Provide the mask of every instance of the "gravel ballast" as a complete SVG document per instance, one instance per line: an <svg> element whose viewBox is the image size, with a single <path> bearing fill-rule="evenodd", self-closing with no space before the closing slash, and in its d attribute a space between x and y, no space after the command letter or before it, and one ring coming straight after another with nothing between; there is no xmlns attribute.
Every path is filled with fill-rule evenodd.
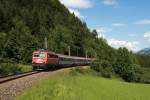
<svg viewBox="0 0 150 100"><path fill-rule="evenodd" d="M52 75L54 75L58 73L63 72L68 69L71 69L69 68L65 68L67 69L62 69L55 71L43 72L39 73L24 77L17 79L11 81L6 83L0 84L0 100L13 100L15 96L16 97L18 95L19 95L26 89L31 87L35 84L37 84L42 80L47 78Z"/></svg>

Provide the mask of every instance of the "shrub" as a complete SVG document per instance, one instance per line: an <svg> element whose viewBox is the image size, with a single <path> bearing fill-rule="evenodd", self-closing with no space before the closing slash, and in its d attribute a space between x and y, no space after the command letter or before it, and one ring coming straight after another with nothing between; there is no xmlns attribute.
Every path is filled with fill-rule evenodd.
<svg viewBox="0 0 150 100"><path fill-rule="evenodd" d="M109 61L103 60L99 61L98 61L92 64L91 68L99 73L102 77L111 78L114 74L114 72L112 66Z"/></svg>
<svg viewBox="0 0 150 100"><path fill-rule="evenodd" d="M121 77L126 81L131 82L134 78L135 74L134 76L134 67L133 69L132 65L127 65L123 63L117 63L113 65L113 68L116 74L117 74Z"/></svg>
<svg viewBox="0 0 150 100"><path fill-rule="evenodd" d="M146 83L150 83L150 69L141 67L141 66L136 64L132 64L128 66L122 65L114 65L113 67L116 73L126 81L129 82L133 82Z"/></svg>
<svg viewBox="0 0 150 100"><path fill-rule="evenodd" d="M136 75L135 82L146 83L150 83L150 69L149 68L137 67L136 66L135 73L135 77Z"/></svg>
<svg viewBox="0 0 150 100"><path fill-rule="evenodd" d="M15 63L14 62L9 60L10 61L6 60L4 61L0 64L0 75L2 76L3 75L7 75L19 73L21 72L21 68Z"/></svg>

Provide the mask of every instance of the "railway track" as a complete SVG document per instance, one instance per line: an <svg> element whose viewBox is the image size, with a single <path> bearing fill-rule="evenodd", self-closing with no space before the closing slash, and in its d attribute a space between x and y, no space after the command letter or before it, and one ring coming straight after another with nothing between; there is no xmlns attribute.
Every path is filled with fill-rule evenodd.
<svg viewBox="0 0 150 100"><path fill-rule="evenodd" d="M29 71L31 72L27 72L14 75L2 76L0 78L0 84L10 81L20 78L31 75L38 73L41 73L38 71Z"/></svg>

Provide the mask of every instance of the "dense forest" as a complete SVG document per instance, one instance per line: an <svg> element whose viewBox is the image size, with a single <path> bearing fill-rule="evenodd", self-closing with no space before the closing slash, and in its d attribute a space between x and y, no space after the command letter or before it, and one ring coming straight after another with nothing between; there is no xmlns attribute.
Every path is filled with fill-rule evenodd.
<svg viewBox="0 0 150 100"><path fill-rule="evenodd" d="M141 55L135 54L125 48L115 49L108 45L106 40L103 38L98 38L98 34L95 30L91 30L87 27L86 23L82 21L72 13L70 13L68 9L57 0L0 0L0 64L0 71L3 71L4 65L10 65L8 63L15 63L30 64L33 51L44 47L44 38L47 37L48 39L48 49L55 52L64 54L68 54L68 47L71 47L71 55L76 56L85 56L86 51L89 57L95 57L97 60L92 68L102 74L103 76L110 77L112 73L115 73L127 81L139 82L150 83L150 56L146 55Z"/></svg>

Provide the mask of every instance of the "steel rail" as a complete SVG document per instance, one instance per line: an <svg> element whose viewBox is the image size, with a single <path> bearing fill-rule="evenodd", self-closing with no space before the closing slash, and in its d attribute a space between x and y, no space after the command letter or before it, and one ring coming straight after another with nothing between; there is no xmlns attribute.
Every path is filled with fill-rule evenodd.
<svg viewBox="0 0 150 100"><path fill-rule="evenodd" d="M38 71L30 71L32 72L27 72L14 75L12 75L4 76L0 77L0 84L10 81L20 78L27 76L29 76L40 72Z"/></svg>

